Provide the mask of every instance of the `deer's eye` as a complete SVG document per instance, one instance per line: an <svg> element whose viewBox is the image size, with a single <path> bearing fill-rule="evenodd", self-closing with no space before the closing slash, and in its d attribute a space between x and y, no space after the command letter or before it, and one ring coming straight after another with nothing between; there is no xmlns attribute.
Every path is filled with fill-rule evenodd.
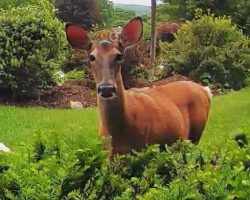
<svg viewBox="0 0 250 200"><path fill-rule="evenodd" d="M90 55L89 58L90 62L94 62L96 59L94 55Z"/></svg>
<svg viewBox="0 0 250 200"><path fill-rule="evenodd" d="M124 59L122 54L117 54L115 58L116 61L119 62L123 62Z"/></svg>

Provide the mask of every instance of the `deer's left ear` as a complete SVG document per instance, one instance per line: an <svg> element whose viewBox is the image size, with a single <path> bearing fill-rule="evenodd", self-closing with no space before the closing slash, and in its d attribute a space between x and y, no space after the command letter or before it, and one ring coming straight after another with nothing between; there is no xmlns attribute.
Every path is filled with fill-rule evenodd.
<svg viewBox="0 0 250 200"><path fill-rule="evenodd" d="M125 47L133 45L140 41L141 37L142 39L143 31L143 25L142 18L140 17L136 17L127 23L123 28L121 34L121 41L123 45Z"/></svg>

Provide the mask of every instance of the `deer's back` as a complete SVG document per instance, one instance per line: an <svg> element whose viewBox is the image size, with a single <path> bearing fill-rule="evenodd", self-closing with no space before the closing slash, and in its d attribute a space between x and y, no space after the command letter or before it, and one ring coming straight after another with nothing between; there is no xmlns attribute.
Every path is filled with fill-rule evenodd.
<svg viewBox="0 0 250 200"><path fill-rule="evenodd" d="M134 146L142 146L146 144L156 143L160 144L165 143L173 143L179 138L189 139L190 130L194 125L194 128L204 121L204 123L200 126L204 127L206 122L210 105L210 99L202 86L190 81L179 81L155 87L143 89L127 91L125 96L126 114L125 113L126 121L126 127L130 127L123 131L125 131L124 135L128 135L135 142Z"/></svg>

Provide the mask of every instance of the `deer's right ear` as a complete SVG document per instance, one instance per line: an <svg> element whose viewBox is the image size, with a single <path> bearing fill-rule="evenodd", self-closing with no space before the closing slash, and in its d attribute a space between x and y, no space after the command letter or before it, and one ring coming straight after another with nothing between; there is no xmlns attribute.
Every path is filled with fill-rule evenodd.
<svg viewBox="0 0 250 200"><path fill-rule="evenodd" d="M85 50L89 51L91 48L91 44L92 46L91 40L89 39L87 31L82 27L78 25L70 24L70 23L66 25L65 30L66 28L66 33L67 39L72 48L78 49Z"/></svg>

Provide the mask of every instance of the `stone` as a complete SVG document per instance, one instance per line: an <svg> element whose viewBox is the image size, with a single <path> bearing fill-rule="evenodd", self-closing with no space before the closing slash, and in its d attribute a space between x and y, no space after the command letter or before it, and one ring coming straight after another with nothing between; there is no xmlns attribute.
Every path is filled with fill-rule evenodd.
<svg viewBox="0 0 250 200"><path fill-rule="evenodd" d="M2 143L0 143L0 152L8 153L11 152L9 148L5 145Z"/></svg>
<svg viewBox="0 0 250 200"><path fill-rule="evenodd" d="M83 104L81 102L77 101L70 101L70 108L75 109L82 109L83 108Z"/></svg>

